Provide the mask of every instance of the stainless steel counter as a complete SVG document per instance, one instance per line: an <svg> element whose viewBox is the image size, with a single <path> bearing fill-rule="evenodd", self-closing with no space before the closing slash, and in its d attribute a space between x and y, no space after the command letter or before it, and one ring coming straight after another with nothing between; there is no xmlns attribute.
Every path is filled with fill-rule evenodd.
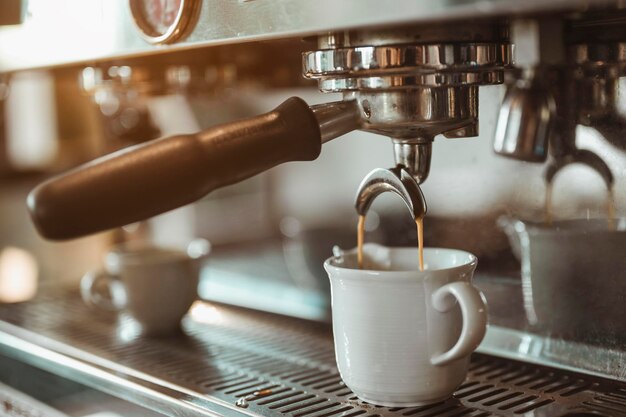
<svg viewBox="0 0 626 417"><path fill-rule="evenodd" d="M586 415L626 416L626 384L478 354L473 357L468 379L449 400L428 406L407 408L389 408L373 406L358 400L342 382L335 367L331 333L327 325L215 304L196 303L185 320L181 334L170 338L150 339L138 337L129 319L97 315L85 307L76 294L56 291L43 294L29 303L0 306L0 352L28 363L171 416L231 416L306 417L459 416L539 416Z"/></svg>

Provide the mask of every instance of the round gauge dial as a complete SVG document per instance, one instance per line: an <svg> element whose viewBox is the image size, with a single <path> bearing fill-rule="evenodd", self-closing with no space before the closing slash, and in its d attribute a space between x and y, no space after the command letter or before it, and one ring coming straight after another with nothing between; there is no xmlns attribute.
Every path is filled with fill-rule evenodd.
<svg viewBox="0 0 626 417"><path fill-rule="evenodd" d="M199 9L201 4L201 0L129 0L130 10L134 20L142 36L148 41L155 44L164 43L170 43L180 38L189 33L196 21Z"/></svg>

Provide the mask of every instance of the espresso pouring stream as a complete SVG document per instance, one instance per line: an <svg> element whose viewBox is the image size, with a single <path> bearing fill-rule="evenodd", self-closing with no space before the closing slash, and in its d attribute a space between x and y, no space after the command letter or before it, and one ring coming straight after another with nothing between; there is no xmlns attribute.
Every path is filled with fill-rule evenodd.
<svg viewBox="0 0 626 417"><path fill-rule="evenodd" d="M365 215L359 215L357 230L357 252L358 268L363 270L363 248L364 236L365 228L364 230L365 220Z"/></svg>
<svg viewBox="0 0 626 417"><path fill-rule="evenodd" d="M423 228L424 230L423 223L423 216L415 219L417 229L418 243L418 247L419 267L420 271L424 271L424 262L423 251L424 243Z"/></svg>
<svg viewBox="0 0 626 417"><path fill-rule="evenodd" d="M365 228L365 215L359 215L357 230L357 252L358 268L363 270L363 248ZM423 216L415 219L417 229L418 243L419 270L422 271L424 270L424 266L423 249L424 245L423 230Z"/></svg>

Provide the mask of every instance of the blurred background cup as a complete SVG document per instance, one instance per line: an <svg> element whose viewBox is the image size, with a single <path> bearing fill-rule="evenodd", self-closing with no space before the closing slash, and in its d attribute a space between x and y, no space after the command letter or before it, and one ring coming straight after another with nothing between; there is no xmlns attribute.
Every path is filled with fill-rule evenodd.
<svg viewBox="0 0 626 417"><path fill-rule="evenodd" d="M201 238L191 242L185 250L145 244L121 245L114 248L105 255L104 269L86 273L81 280L81 294L84 301L94 308L107 311L128 313L138 324L142 335L159 336L175 333L179 328L181 320L197 297L197 289L202 262L207 256L210 250L209 243Z"/></svg>
<svg viewBox="0 0 626 417"><path fill-rule="evenodd" d="M418 248L390 248L375 244L365 244L364 249L365 269L358 269L356 250L342 252L335 247L335 256L328 259L324 265L331 282L333 327L337 364L343 381L361 400L378 405L397 407L408 407L437 402L449 397L465 379L470 355L482 340L487 327L487 313L483 295L470 283L478 260L474 255L460 250L432 248L424 248L425 271L418 271Z"/></svg>
<svg viewBox="0 0 626 417"><path fill-rule="evenodd" d="M601 340L607 346L624 346L626 342L626 309L623 305L626 301L626 257L624 253L626 246L626 218L614 219L613 225L606 219L576 219L555 221L550 224L528 221L502 215L498 220L499 225L509 238L514 254L520 259L524 305L528 322L536 329L546 331L564 338L591 342Z"/></svg>

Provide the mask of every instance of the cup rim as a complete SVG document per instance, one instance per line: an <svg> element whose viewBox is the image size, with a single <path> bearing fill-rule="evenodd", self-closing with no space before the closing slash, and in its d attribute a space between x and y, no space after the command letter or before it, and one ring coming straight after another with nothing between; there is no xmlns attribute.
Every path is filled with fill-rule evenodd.
<svg viewBox="0 0 626 417"><path fill-rule="evenodd" d="M122 264L132 267L141 266L157 266L166 264L175 265L183 264L192 262L197 263L203 262L210 254L211 250L210 245L207 247L205 252L201 254L189 254L189 245L187 249L171 245L156 244L151 242L135 242L131 243L121 243L113 246L105 253L103 261L104 269L115 276L120 273ZM174 256L155 256L151 259L148 259L140 253L146 250L154 250L166 254L170 254Z"/></svg>
<svg viewBox="0 0 626 417"><path fill-rule="evenodd" d="M125 262L133 263L139 261L146 264L156 264L164 262L171 262L186 261L192 259L183 250L176 248L161 246L145 246L129 247L122 245L117 245L117 246L110 248L105 255L105 258L114 257L121 259ZM161 257L156 256L146 263L146 259L139 259L146 255L145 254L144 250L154 250L159 253L181 255L174 258Z"/></svg>
<svg viewBox="0 0 626 417"><path fill-rule="evenodd" d="M340 256L334 255L326 259L323 266L328 273L332 270L345 276L349 274L359 275L359 278L368 277L377 278L384 274L386 280L391 277L397 278L410 276L412 279L419 278L424 278L437 273L448 273L452 271L465 269L469 267L475 268L478 262L477 256L469 252L459 249L435 247L424 247L425 257L427 252L438 251L452 252L463 255L467 255L469 259L465 263L444 268L420 270L419 269L395 270L383 270L359 269L343 267L334 263ZM389 250L417 250L412 246L392 247L371 243L367 243L363 247L376 247L385 248ZM355 253L358 248L353 248L344 252L346 253Z"/></svg>

